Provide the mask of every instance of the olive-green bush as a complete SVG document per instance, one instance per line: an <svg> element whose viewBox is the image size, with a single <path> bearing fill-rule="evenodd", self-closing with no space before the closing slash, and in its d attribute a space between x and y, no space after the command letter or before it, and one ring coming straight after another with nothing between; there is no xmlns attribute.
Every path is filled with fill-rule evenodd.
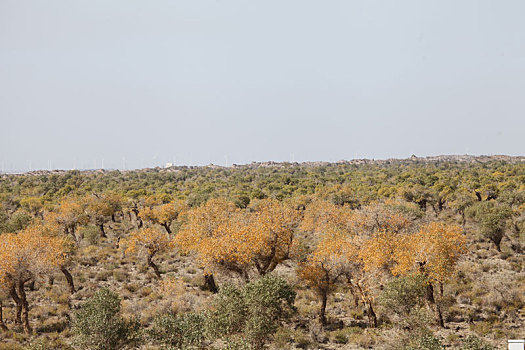
<svg viewBox="0 0 525 350"><path fill-rule="evenodd" d="M79 308L74 314L72 321L72 330L74 337L74 345L76 349L99 350L114 350L121 349L135 342L139 339L139 323L133 320L129 321L122 318L120 314L121 302L120 297L115 293L105 288L100 289Z"/></svg>

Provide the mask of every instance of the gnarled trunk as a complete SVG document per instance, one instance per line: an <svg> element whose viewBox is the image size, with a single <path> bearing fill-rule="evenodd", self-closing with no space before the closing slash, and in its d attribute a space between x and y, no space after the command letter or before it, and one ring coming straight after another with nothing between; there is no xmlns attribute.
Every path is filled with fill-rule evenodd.
<svg viewBox="0 0 525 350"><path fill-rule="evenodd" d="M15 324L22 324L22 320L21 316L22 312L22 304L19 296L16 290L15 283L11 284L9 292L11 297L15 303L15 321L14 319Z"/></svg>
<svg viewBox="0 0 525 350"><path fill-rule="evenodd" d="M441 309L438 303L436 303L434 296L434 289L433 284L429 282L427 285L426 290L426 298L428 302L431 309L433 309L434 313L435 313L436 321L440 327L444 328L444 322L442 314Z"/></svg>
<svg viewBox="0 0 525 350"><path fill-rule="evenodd" d="M139 229L142 228L143 224L143 222L139 215L139 210L137 208L133 208L131 209L135 215L137 224L137 226Z"/></svg>
<svg viewBox="0 0 525 350"><path fill-rule="evenodd" d="M72 294L76 292L73 278L69 271L63 266L61 266L60 269L62 273L63 273L65 277L69 287Z"/></svg>
<svg viewBox="0 0 525 350"><path fill-rule="evenodd" d="M166 223L164 223L160 224L164 227L168 234L171 234L172 232L170 228L170 224Z"/></svg>
<svg viewBox="0 0 525 350"><path fill-rule="evenodd" d="M375 312L373 307L373 303L369 296L367 295L359 284L360 283L356 283L356 286L361 296L361 298L363 302L367 307L368 326L371 328L376 328L378 325L377 316Z"/></svg>
<svg viewBox="0 0 525 350"><path fill-rule="evenodd" d="M367 313L368 319L368 326L371 328L376 328L378 325L377 317L373 308L373 305L371 301L368 301L367 305L368 307Z"/></svg>
<svg viewBox="0 0 525 350"><path fill-rule="evenodd" d="M4 331L7 331L8 329L3 320L3 303L4 302L0 301L0 329Z"/></svg>
<svg viewBox="0 0 525 350"><path fill-rule="evenodd" d="M204 276L205 288L211 292L215 294L218 293L218 288L215 282L213 274L211 274L205 273Z"/></svg>
<svg viewBox="0 0 525 350"><path fill-rule="evenodd" d="M322 326L324 326L327 324L326 311L327 304L328 294L326 290L321 290L320 292L321 302L320 315L319 315Z"/></svg>
<svg viewBox="0 0 525 350"><path fill-rule="evenodd" d="M153 259L153 255L148 255L147 261L148 265L148 266L152 267L157 278L160 279L161 277L161 275L158 266L154 263L152 259Z"/></svg>
<svg viewBox="0 0 525 350"><path fill-rule="evenodd" d="M441 309L438 303L436 303L434 296L434 287L432 282L428 281L426 287L426 298L429 308L433 310L435 314L436 321L440 327L444 328L444 322L442 314ZM419 266L419 270L421 274L428 278L425 268L426 262L418 262Z"/></svg>
<svg viewBox="0 0 525 350"><path fill-rule="evenodd" d="M356 288L352 282L350 277L347 277L349 289L353 297L354 301L354 306L357 308L359 305L359 295L356 290Z"/></svg>
<svg viewBox="0 0 525 350"><path fill-rule="evenodd" d="M100 231L100 233L101 237L106 238L107 236L104 229L104 225L105 224L102 223L98 224Z"/></svg>
<svg viewBox="0 0 525 350"><path fill-rule="evenodd" d="M23 309L23 314L22 316L23 320L23 324L24 330L27 334L31 334L32 330L29 324L29 305L27 301L27 297L25 291L25 283L22 279L21 281L20 279L18 287L18 291L21 302Z"/></svg>

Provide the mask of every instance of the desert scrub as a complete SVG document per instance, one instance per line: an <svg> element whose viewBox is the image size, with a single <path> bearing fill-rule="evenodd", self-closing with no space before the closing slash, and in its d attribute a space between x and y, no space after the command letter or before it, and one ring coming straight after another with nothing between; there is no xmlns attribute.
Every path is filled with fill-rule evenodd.
<svg viewBox="0 0 525 350"><path fill-rule="evenodd" d="M121 349L138 340L139 338L138 323L135 321L128 321L123 319L120 314L121 304L120 296L108 289L104 288L99 290L75 312L72 321L73 342L76 349L101 350L112 350Z"/></svg>
<svg viewBox="0 0 525 350"><path fill-rule="evenodd" d="M423 334L410 339L409 346L404 349L406 350L442 350L444 347L440 340L440 339L429 333Z"/></svg>
<svg viewBox="0 0 525 350"><path fill-rule="evenodd" d="M230 285L223 286L212 302L211 309L207 314L207 325L208 333L213 337L228 339L236 335L242 335L251 346L256 349L262 348L265 344L278 329L281 322L289 319L294 311L295 293L290 285L283 279L275 276L268 275L251 282L240 288Z"/></svg>
<svg viewBox="0 0 525 350"><path fill-rule="evenodd" d="M475 336L471 335L472 336L469 336L464 340L462 345L460 349L463 350L493 350L494 348L493 346L487 343L479 338Z"/></svg>
<svg viewBox="0 0 525 350"><path fill-rule="evenodd" d="M203 315L196 313L187 313L179 315L171 314L160 315L155 318L152 326L148 333L149 338L156 344L167 346L174 349L181 349L200 348L205 339L204 332L204 328L205 320Z"/></svg>

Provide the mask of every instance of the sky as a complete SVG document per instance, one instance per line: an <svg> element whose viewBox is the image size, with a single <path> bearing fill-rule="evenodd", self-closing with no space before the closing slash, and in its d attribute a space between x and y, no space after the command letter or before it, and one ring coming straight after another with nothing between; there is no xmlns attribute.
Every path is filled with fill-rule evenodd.
<svg viewBox="0 0 525 350"><path fill-rule="evenodd" d="M521 0L433 0L326 0L322 1L298 0L140 0L0 0L0 164L3 171L44 169L101 168L139 168L174 163L178 165L241 164L256 161L332 161L357 158L383 159L446 154L525 154L525 2Z"/></svg>

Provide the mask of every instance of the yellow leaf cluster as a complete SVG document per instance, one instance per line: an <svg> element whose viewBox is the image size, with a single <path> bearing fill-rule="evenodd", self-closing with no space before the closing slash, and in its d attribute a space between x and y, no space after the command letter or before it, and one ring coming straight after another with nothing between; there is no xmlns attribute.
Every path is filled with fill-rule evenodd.
<svg viewBox="0 0 525 350"><path fill-rule="evenodd" d="M274 269L277 264L288 257L293 241L293 233L299 221L299 212L283 203L272 200L264 200L259 202L252 208L245 210L237 208L234 204L222 199L211 199L205 204L188 212L186 222L175 239L182 251L195 253L203 266L210 270L218 266L245 275L251 267L255 267L260 274L264 274Z"/></svg>
<svg viewBox="0 0 525 350"><path fill-rule="evenodd" d="M67 255L64 249L68 243L64 237L48 235L42 225L32 225L17 233L9 233L0 235L0 283L15 283L22 280L25 281L33 279L54 269L64 264Z"/></svg>
<svg viewBox="0 0 525 350"><path fill-rule="evenodd" d="M415 234L402 237L399 241L393 257L396 264L392 271L396 275L403 275L414 271L422 273L435 282L444 282L452 273L457 262L460 257L466 250L466 238L461 227L440 223L434 222L424 226Z"/></svg>
<svg viewBox="0 0 525 350"><path fill-rule="evenodd" d="M168 234L154 227L147 227L133 232L123 245L127 246L126 252L143 252L152 258L155 254L167 251L173 247L173 243Z"/></svg>

